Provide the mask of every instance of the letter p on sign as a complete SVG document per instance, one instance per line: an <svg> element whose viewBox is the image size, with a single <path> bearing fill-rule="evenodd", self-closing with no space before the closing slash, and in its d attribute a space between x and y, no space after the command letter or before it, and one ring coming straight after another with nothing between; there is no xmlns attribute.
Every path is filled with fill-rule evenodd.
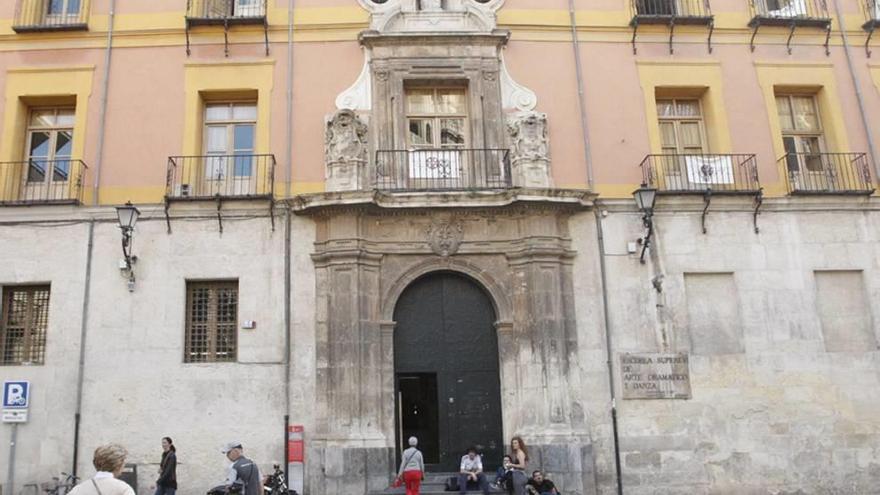
<svg viewBox="0 0 880 495"><path fill-rule="evenodd" d="M5 381L3 385L3 409L27 409L29 404L29 382L25 381Z"/></svg>

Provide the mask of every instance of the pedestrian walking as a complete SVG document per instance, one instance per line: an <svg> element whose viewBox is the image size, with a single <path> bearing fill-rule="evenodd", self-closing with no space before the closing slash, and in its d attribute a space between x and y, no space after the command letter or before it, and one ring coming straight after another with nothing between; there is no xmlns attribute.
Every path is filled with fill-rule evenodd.
<svg viewBox="0 0 880 495"><path fill-rule="evenodd" d="M423 455L417 448L418 440L413 436L408 439L409 446L402 454L402 461L398 473L398 479L404 483L406 488L406 495L419 495L421 481L423 480L425 471Z"/></svg>
<svg viewBox="0 0 880 495"><path fill-rule="evenodd" d="M229 442L222 450L222 452L232 464L229 469L226 484L229 489L234 485L242 488L242 495L260 495L263 491L262 479L258 467L254 462L243 455L243 449L240 442Z"/></svg>
<svg viewBox="0 0 880 495"><path fill-rule="evenodd" d="M97 447L92 458L96 473L93 478L83 481L70 491L68 495L135 495L131 486L121 480L117 479L122 473L128 453L125 448L117 444L108 444Z"/></svg>
<svg viewBox="0 0 880 495"><path fill-rule="evenodd" d="M177 487L176 470L176 449L170 437L162 437L162 454L159 469L159 476L156 482L156 488L155 495L175 495Z"/></svg>

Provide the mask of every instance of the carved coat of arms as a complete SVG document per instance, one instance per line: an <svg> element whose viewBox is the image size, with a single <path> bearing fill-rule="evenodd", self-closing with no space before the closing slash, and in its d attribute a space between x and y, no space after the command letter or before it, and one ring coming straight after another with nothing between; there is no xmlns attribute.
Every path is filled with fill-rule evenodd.
<svg viewBox="0 0 880 495"><path fill-rule="evenodd" d="M457 220L447 220L449 221L434 222L427 228L428 242L432 249L435 253L444 257L454 255L458 250L463 239L463 226L461 222Z"/></svg>

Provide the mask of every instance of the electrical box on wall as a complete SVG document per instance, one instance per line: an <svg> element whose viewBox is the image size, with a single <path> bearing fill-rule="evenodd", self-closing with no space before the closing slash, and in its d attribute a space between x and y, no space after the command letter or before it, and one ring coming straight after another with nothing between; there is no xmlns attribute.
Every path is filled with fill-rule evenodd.
<svg viewBox="0 0 880 495"><path fill-rule="evenodd" d="M256 329L256 321L250 320L245 320L242 324L242 329L251 330Z"/></svg>

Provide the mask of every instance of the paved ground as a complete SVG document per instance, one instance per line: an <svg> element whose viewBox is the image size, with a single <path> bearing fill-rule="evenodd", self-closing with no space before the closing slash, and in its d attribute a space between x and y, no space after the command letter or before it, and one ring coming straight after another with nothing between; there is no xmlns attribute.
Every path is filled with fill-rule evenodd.
<svg viewBox="0 0 880 495"><path fill-rule="evenodd" d="M444 491L446 479L456 474L454 473L426 473L425 479L422 483L420 491L420 495L449 495L456 494L459 492L448 492ZM383 491L376 492L372 492L368 495L381 495L404 494L406 490L402 487L398 488L390 488ZM465 493L471 495L481 494L480 490L470 490ZM490 493L497 494L502 494L507 492L500 490L492 489ZM489 481L494 480L494 473L488 473Z"/></svg>

